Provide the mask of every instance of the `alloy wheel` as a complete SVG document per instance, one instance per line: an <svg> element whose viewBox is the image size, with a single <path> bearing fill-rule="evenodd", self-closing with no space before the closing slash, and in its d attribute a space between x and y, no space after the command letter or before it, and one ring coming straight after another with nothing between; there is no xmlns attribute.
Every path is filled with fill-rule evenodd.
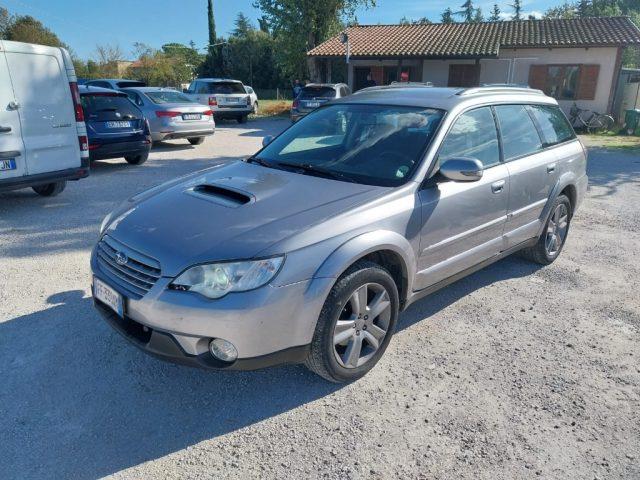
<svg viewBox="0 0 640 480"><path fill-rule="evenodd" d="M372 358L382 345L388 333L392 313L390 295L383 286L377 283L367 283L355 290L346 302L335 325L333 335L334 353L337 361L341 366L351 369L362 366Z"/></svg>
<svg viewBox="0 0 640 480"><path fill-rule="evenodd" d="M565 240L568 228L569 217L567 208L564 203L560 203L556 208L549 220L545 240L545 251L551 258L558 254Z"/></svg>

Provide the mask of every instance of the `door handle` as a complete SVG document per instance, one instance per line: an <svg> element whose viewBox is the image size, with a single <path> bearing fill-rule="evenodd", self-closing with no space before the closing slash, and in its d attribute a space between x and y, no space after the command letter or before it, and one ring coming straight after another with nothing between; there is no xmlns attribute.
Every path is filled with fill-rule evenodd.
<svg viewBox="0 0 640 480"><path fill-rule="evenodd" d="M16 101L10 101L8 105L9 110L16 110L20 108L20 103Z"/></svg>
<svg viewBox="0 0 640 480"><path fill-rule="evenodd" d="M547 166L547 169L546 169L549 174L554 172L556 168L556 164L555 163Z"/></svg>
<svg viewBox="0 0 640 480"><path fill-rule="evenodd" d="M19 151L3 151L5 152L0 152L0 159L10 159L21 156L21 152Z"/></svg>
<svg viewBox="0 0 640 480"><path fill-rule="evenodd" d="M491 189L494 194L496 194L501 193L504 189L505 184L505 180L500 180L491 184Z"/></svg>
<svg viewBox="0 0 640 480"><path fill-rule="evenodd" d="M0 126L0 133L8 133L12 131L12 128L10 127L4 127Z"/></svg>

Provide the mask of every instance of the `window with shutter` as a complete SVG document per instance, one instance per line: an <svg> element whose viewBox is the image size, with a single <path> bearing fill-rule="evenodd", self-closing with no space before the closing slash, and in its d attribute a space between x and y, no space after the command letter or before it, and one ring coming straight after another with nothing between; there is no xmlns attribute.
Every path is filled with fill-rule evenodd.
<svg viewBox="0 0 640 480"><path fill-rule="evenodd" d="M529 86L535 88L543 90L545 94L550 96L559 100L593 100L595 96L600 65L557 65L531 65L529 73Z"/></svg>

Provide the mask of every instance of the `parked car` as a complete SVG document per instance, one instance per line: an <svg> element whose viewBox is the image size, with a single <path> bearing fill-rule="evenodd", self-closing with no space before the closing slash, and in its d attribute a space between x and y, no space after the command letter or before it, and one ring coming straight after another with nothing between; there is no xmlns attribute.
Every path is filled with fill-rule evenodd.
<svg viewBox="0 0 640 480"><path fill-rule="evenodd" d="M140 165L147 160L151 146L151 134L148 121L144 117L143 112L129 100L126 94L120 91L84 85L79 87L81 101L85 114L89 145L89 152L91 161L102 159L118 158L123 157L129 164Z"/></svg>
<svg viewBox="0 0 640 480"><path fill-rule="evenodd" d="M291 121L295 122L317 108L332 100L343 98L351 94L351 91L348 85L342 83L332 84L325 84L311 83L303 87L299 95L293 100L291 110Z"/></svg>
<svg viewBox="0 0 640 480"><path fill-rule="evenodd" d="M109 89L118 90L123 88L136 87L142 87L146 86L146 83L141 81L136 80L118 79L92 79L84 82L84 85L105 88Z"/></svg>
<svg viewBox="0 0 640 480"><path fill-rule="evenodd" d="M184 90L184 93L197 102L201 104L209 106L214 113L215 119L223 119L228 118L235 119L240 123L245 123L249 114L253 112L253 108L250 102L250 98L245 89L244 85L238 80L215 78L200 78L195 80L190 84L189 88Z"/></svg>
<svg viewBox="0 0 640 480"><path fill-rule="evenodd" d="M257 95L253 88L250 86L245 86L245 91L249 94L249 98L252 109L252 113L255 114L253 115L258 114L259 108L259 104Z"/></svg>
<svg viewBox="0 0 640 480"><path fill-rule="evenodd" d="M587 186L585 150L555 100L536 90L517 88L442 89L413 86L373 88L321 107L274 139L265 139L263 149L245 161L216 166L138 194L104 220L91 262L95 305L113 327L141 349L167 360L212 368L249 369L287 362L304 362L312 370L330 381L343 382L359 378L374 366L388 346L400 312L420 298L516 251L544 266L554 262L563 249L573 215L583 199Z"/></svg>
<svg viewBox="0 0 640 480"><path fill-rule="evenodd" d="M87 136L74 68L68 52L62 48L7 41L0 41L0 141L0 192L29 187L39 194L45 196L53 196L63 191L68 180L77 180L89 176L89 160Z"/></svg>
<svg viewBox="0 0 640 480"><path fill-rule="evenodd" d="M196 103L184 94L172 89L153 87L122 88L122 90L141 111L149 122L153 142L158 141L186 138L192 145L198 145L203 143L206 136L213 135L215 131L215 124L213 118L213 113L210 107Z"/></svg>

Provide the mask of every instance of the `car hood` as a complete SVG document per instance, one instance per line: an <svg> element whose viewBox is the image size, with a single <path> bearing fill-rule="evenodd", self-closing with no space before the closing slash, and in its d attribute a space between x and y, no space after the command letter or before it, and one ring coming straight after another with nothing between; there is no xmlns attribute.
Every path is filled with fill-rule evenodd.
<svg viewBox="0 0 640 480"><path fill-rule="evenodd" d="M387 192L388 188L350 183L268 168L243 162L234 162L197 173L181 181L158 187L135 197L114 214L105 234L146 255L160 261L163 276L175 276L189 266L212 261L254 258L267 248L275 243L296 235L308 228L373 199Z"/></svg>

